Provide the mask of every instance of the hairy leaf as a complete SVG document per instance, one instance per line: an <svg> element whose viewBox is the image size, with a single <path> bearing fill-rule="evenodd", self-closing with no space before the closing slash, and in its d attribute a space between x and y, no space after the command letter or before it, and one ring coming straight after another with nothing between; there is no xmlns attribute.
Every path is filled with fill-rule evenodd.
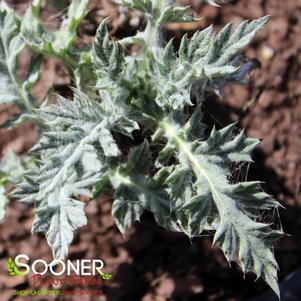
<svg viewBox="0 0 301 301"><path fill-rule="evenodd" d="M0 221L2 221L5 215L5 208L7 204L9 201L6 195L5 194L5 184L4 186L5 180L4 182L2 178L0 181Z"/></svg>
<svg viewBox="0 0 301 301"><path fill-rule="evenodd" d="M153 5L151 0L113 0L115 3L120 4L131 7L131 8L143 11L145 13L151 13L153 8Z"/></svg>
<svg viewBox="0 0 301 301"><path fill-rule="evenodd" d="M40 1L34 1L28 9L22 22L21 29L22 37L28 46L41 53L49 55L55 55L65 59L67 52L74 43L76 36L76 31L78 26L87 13L87 8L88 0L73 0L70 6L69 6L66 18L62 23L59 29L53 32L46 31L41 23L38 19L38 17L40 10Z"/></svg>
<svg viewBox="0 0 301 301"><path fill-rule="evenodd" d="M9 150L1 161L0 166L0 222L4 218L5 212L5 207L9 200L6 194L6 187L8 183L14 184L19 182L22 178L23 173L27 170L31 164L31 160L27 157L20 158L11 150ZM28 192L27 190L25 197L28 198Z"/></svg>
<svg viewBox="0 0 301 301"><path fill-rule="evenodd" d="M194 19L187 15L188 7L181 7L175 6L175 1L165 0L152 1L148 0L114 0L115 3L125 5L131 8L139 10L145 13L148 18L152 18L153 22L155 18L155 20L158 25L163 25L170 22L181 22L190 21Z"/></svg>
<svg viewBox="0 0 301 301"><path fill-rule="evenodd" d="M133 222L140 219L139 218L143 208L153 213L155 219L160 226L172 231L181 231L175 216L171 215L169 201L168 193L155 182L149 179L147 179L136 174L132 175L124 175L117 172L111 176L112 184L116 191L116 200L118 200L118 205L113 205L113 214L120 230L124 233L125 229ZM123 199L117 199L121 194ZM124 212L127 208L131 212ZM118 211L116 207L116 206L118 206Z"/></svg>
<svg viewBox="0 0 301 301"><path fill-rule="evenodd" d="M243 134L233 135L233 124L218 131L214 129L206 141L188 141L183 139L182 130L175 126L172 121L164 121L161 125L165 131L165 135L169 142L175 146L179 163L175 167L176 174L171 174L172 182L168 177L165 181L173 193L177 191L173 186L178 177L183 180L183 172L187 169L195 175L183 186L191 186L189 193L185 195L183 188L176 196L180 199L177 206L183 206L187 221L182 225L191 236L198 235L204 230L212 227L216 229L214 244L221 247L229 261L237 261L241 266L244 272L252 271L256 273L258 277L263 277L279 296L277 281L277 265L271 249L277 239L281 237L282 233L271 229L269 225L257 222L254 216L254 201L262 204L256 206L257 210L279 207L279 205L273 198L262 192L251 182L231 184L229 180L230 173L229 168L229 162L251 161L250 154L259 141L255 139L246 138Z"/></svg>
<svg viewBox="0 0 301 301"><path fill-rule="evenodd" d="M74 232L76 229L85 225L87 221L84 212L84 203L66 197L64 189L60 189L60 195L56 195L61 199L57 200L57 204L50 206L40 206L36 211L36 217L32 229L32 233L41 232L46 232L47 242L52 247L54 259L63 259L68 253L68 248L72 241L74 236Z"/></svg>
<svg viewBox="0 0 301 301"><path fill-rule="evenodd" d="M176 221L176 218L170 214L169 201L168 193L158 185L158 183L155 179L151 179L141 176L141 172L149 170L148 169L149 164L147 163L149 156L149 147L147 142L144 142L133 151L126 164L124 164L121 168L114 171L110 176L111 183L115 190L115 200L113 204L112 212L118 227L123 234L125 234L126 229L135 221L139 220L144 209L145 209L153 213L155 220L163 227L173 231L178 231L179 227Z"/></svg>
<svg viewBox="0 0 301 301"><path fill-rule="evenodd" d="M190 93L194 83L196 83L204 89L208 86L212 85L211 81L218 81L223 78L231 76L234 77L235 73L239 72L239 66L231 65L233 57L244 47L249 43L254 36L264 25L268 21L269 17L264 17L257 20L244 22L231 34L231 24L229 24L216 35L212 34L212 27L209 27L202 31L196 32L190 40L186 35L182 39L177 58L173 53L171 43L170 43L156 56L158 72L154 76L154 84L158 89L158 94L155 100L159 106L166 109L171 108L174 110L182 110L184 106L191 106Z"/></svg>
<svg viewBox="0 0 301 301"><path fill-rule="evenodd" d="M123 68L124 59L122 46L117 42L113 42L110 40L105 22L102 22L99 27L97 31L93 45L93 61L95 65L96 74L99 79L97 86L99 87L103 87L110 84L109 81L118 79ZM108 77L108 80L105 78Z"/></svg>
<svg viewBox="0 0 301 301"><path fill-rule="evenodd" d="M14 103L19 106L21 110L25 110L32 111L32 103L29 94L31 86L29 83L35 82L37 78L33 77L27 79L23 85L18 78L17 74L18 62L18 58L21 51L24 47L24 43L20 36L20 22L11 9L8 8L0 9L0 104ZM34 75L32 71L30 75Z"/></svg>
<svg viewBox="0 0 301 301"><path fill-rule="evenodd" d="M59 104L39 109L37 113L49 127L43 134L38 143L32 148L31 153L39 153L38 173L36 167L31 170L31 174L37 174L33 177L25 176L23 181L18 186L14 196L25 197L20 200L29 202L34 196L36 201L36 217L33 227L33 232L46 232L47 239L53 250L55 258L62 258L66 256L68 247L72 240L74 230L85 224L83 209L83 204L76 201L72 198L81 195L90 195L89 189L103 174L109 158L118 156L119 150L111 132L112 130L119 131L118 122L126 117L116 115L110 116L109 112L105 112L100 105L79 92L75 91L74 102L69 101L61 97L57 100ZM132 131L138 127L132 122ZM69 210L77 215L71 218ZM38 183L38 193L36 193L36 183ZM32 192L29 198L28 193Z"/></svg>

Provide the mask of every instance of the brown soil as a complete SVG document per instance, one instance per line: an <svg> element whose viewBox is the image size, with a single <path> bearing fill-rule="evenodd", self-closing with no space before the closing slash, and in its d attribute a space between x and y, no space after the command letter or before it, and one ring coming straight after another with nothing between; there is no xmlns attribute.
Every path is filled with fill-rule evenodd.
<svg viewBox="0 0 301 301"><path fill-rule="evenodd" d="M198 1L181 1L181 3L191 3L193 11L204 19L196 24L175 24L169 27L166 32L167 37L174 35L179 39L186 31L194 31L210 23L215 24L217 29L230 21L237 23L245 19L252 19L268 14L272 16L271 21L245 52L247 56L259 59L263 68L253 73L251 82L247 87L237 86L226 87L224 100L219 100L211 96L206 102L206 112L209 120L225 125L237 120L250 136L264 138L254 155L255 162L249 169L249 179L258 179L264 181L264 189L279 199L287 210L280 210L283 230L293 236L282 239L276 247L276 257L280 267L279 275L280 279L301 265L301 200L300 196L301 154L301 2L296 0L237 0L223 5L223 9L200 5ZM211 237L203 236L190 242L184 235L167 232L156 225L151 215L145 212L141 223L135 225L124 239L119 233L110 214L111 201L104 199L99 199L87 205L88 225L80 230L70 249L70 259L83 258L102 258L106 264L106 271L113 274L113 280L104 282L102 288L104 297L62 297L58 300L97 300L120 301L208 300L212 301L225 300L231 301L244 300L251 296L255 296L268 288L261 279L255 282L255 275L247 275L245 280L237 265L230 267L219 250L211 248ZM8 277L4 269L6 259L24 253L30 255L32 260L42 258L50 262L51 252L43 236L31 235L30 230L33 217L32 207L13 201L8 207L6 220L0 225L0 300L53 300L53 297L12 297L13 289L33 289L32 280L28 277ZM133 33L143 25L140 14L117 8L105 0L99 1L91 2L91 10L80 31L84 42L90 41L100 21L110 15L111 33L118 38ZM37 136L33 125L26 125L12 131L0 130L0 146L2 153L9 147L20 153L28 149ZM36 93L41 99L46 88L54 85L59 92L65 92L67 82L63 66L58 62L50 59L45 62L46 74L41 80L36 88ZM11 107L2 107L0 115L1 123L14 113L15 109ZM24 4L28 1L9 1L20 11L24 11ZM277 213L274 220L278 221Z"/></svg>

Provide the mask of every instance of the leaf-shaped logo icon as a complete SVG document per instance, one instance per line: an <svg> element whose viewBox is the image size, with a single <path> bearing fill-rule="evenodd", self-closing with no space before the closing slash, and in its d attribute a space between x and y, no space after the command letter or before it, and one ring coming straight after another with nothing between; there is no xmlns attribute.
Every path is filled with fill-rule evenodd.
<svg viewBox="0 0 301 301"><path fill-rule="evenodd" d="M100 277L104 280L111 280L112 279L112 275L107 273L100 272Z"/></svg>
<svg viewBox="0 0 301 301"><path fill-rule="evenodd" d="M6 261L6 265L8 272L9 275L12 276L22 275L22 276L26 274L27 273L21 272L19 271L15 265L15 264L11 257L8 257L10 258Z"/></svg>

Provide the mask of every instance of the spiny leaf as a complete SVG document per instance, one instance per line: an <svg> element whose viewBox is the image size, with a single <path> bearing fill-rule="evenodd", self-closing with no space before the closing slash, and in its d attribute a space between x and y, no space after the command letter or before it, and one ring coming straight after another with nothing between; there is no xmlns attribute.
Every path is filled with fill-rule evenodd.
<svg viewBox="0 0 301 301"><path fill-rule="evenodd" d="M184 140L183 135L172 122L165 121L161 124L165 130L169 145L173 143L176 149L175 153L179 160L179 164L175 168L176 173L174 177L177 179L177 174L189 168L194 174L191 181L191 188L185 196L184 189L177 197L182 198L184 221L182 225L190 236L199 235L203 230L213 227L217 229L214 239L214 244L221 247L229 261L237 261L241 266L244 272L252 271L256 273L258 277L263 277L279 296L277 282L277 265L272 252L272 248L276 240L280 238L283 233L271 229L269 225L255 221L254 210L259 210L276 208L280 205L272 198L258 189L258 185L250 182L231 184L228 179L230 175L229 168L229 163L233 162L250 161L250 154L258 142L256 139L247 138L243 134L233 135L234 124L218 131L214 129L206 141L192 142ZM168 178L164 181L170 188L172 192L176 191L173 185L175 180L170 176L172 181ZM189 181L185 186L190 187ZM262 203L256 206L256 202Z"/></svg>
<svg viewBox="0 0 301 301"><path fill-rule="evenodd" d="M115 3L127 6L131 7L130 8L139 10L145 13L147 17L152 19L152 22L160 26L171 22L182 22L195 20L187 14L188 10L188 7L181 7L175 6L175 1L165 0L154 1L148 0L114 0Z"/></svg>
<svg viewBox="0 0 301 301"><path fill-rule="evenodd" d="M2 221L5 215L5 208L7 204L9 201L5 194L5 187L0 181L0 221Z"/></svg>
<svg viewBox="0 0 301 301"><path fill-rule="evenodd" d="M32 233L42 232L46 232L47 241L52 249L54 258L63 260L68 253L68 248L72 241L74 236L74 232L76 229L85 225L87 221L84 212L84 203L67 198L68 192L62 188L59 195L58 191L56 196L61 198L56 203L48 207L47 205L36 209L36 217L32 229Z"/></svg>
<svg viewBox="0 0 301 301"><path fill-rule="evenodd" d="M103 77L106 76L115 81L122 71L124 59L122 46L118 42L114 42L110 41L105 21L103 21L100 25L97 31L94 42L92 47L93 61L95 65L96 74L101 80L98 85L99 87L107 85Z"/></svg>
<svg viewBox="0 0 301 301"><path fill-rule="evenodd" d="M40 1L34 1L27 10L21 25L21 30L22 36L28 46L41 53L49 55L55 55L64 58L68 50L70 49L74 42L76 37L76 31L78 26L87 13L87 8L88 0L73 0L68 9L67 18L63 22L58 30L53 32L46 31L38 19L40 8Z"/></svg>
<svg viewBox="0 0 301 301"><path fill-rule="evenodd" d="M74 200L72 196L85 195L90 196L89 188L101 178L109 158L119 154L119 150L111 132L112 128L118 132L118 121L125 116L113 115L104 111L100 104L93 101L79 91L75 91L74 101L72 102L60 97L58 104L39 109L37 112L49 127L43 134L39 141L31 150L32 154L39 153L38 171L34 167L30 172L37 175L31 179L25 176L23 181L16 187L15 196L24 197L20 200L29 201L34 197L36 202L36 217L33 227L33 232L46 232L47 240L53 250L55 258L65 258L67 250L73 238L73 232L79 227L83 226L86 222L83 210L84 204ZM136 124L132 123L132 131L137 128ZM28 200L29 191L33 192Z"/></svg>
<svg viewBox="0 0 301 301"><path fill-rule="evenodd" d="M145 141L133 150L131 152L127 161L125 165L122 166L122 170L127 173L130 174L135 171L136 172L142 172L147 171L149 166L150 166L150 159L151 153L149 148L149 144L146 139Z"/></svg>
<svg viewBox="0 0 301 301"><path fill-rule="evenodd" d="M37 182L37 180L39 176L39 169L37 165L33 164L32 166L28 165L24 170L20 176L19 180L14 183L18 183L17 187L10 193L10 197L14 198L26 203L33 203L36 201L39 190L39 185Z"/></svg>
<svg viewBox="0 0 301 301"><path fill-rule="evenodd" d="M163 8L161 12L160 10L160 15L157 22L158 25L163 25L168 23L177 22L190 22L194 20L193 16L188 15L188 11L189 7L177 7L172 5L168 5L169 1L166 1L167 4Z"/></svg>
<svg viewBox="0 0 301 301"><path fill-rule="evenodd" d="M143 211L143 207L141 203L138 201L134 201L124 198L120 199L116 198L115 199L112 206L112 214L116 222L116 224L122 234L126 234L125 233L128 227L132 225L134 221L139 221L141 215Z"/></svg>
<svg viewBox="0 0 301 301"><path fill-rule="evenodd" d="M151 0L112 0L116 3L122 5L128 6L131 8L143 11L145 13L151 13L153 8L153 5Z"/></svg>
<svg viewBox="0 0 301 301"><path fill-rule="evenodd" d="M18 61L18 57L21 51L24 47L24 43L20 36L20 22L17 18L12 10L8 8L2 9L0 7L0 104L16 103L21 109L31 111L32 107L30 99L23 92L22 85L17 76Z"/></svg>
<svg viewBox="0 0 301 301"><path fill-rule="evenodd" d="M232 124L218 131L214 127L208 139L204 142L200 143L195 150L195 152L204 155L211 160L217 163L224 164L222 163L247 161L248 162L252 161L250 154L259 142L258 139L247 138L242 130L233 140L233 131L236 124Z"/></svg>
<svg viewBox="0 0 301 301"><path fill-rule="evenodd" d="M249 44L251 40L252 40L259 30L261 30L268 21L270 16L266 16L256 20L250 21L246 21L240 24L233 34L227 39L223 39L224 47L223 45L221 54L216 62L217 65L221 65L226 63L230 61L236 53Z"/></svg>
<svg viewBox="0 0 301 301"><path fill-rule="evenodd" d="M181 110L186 106L191 106L190 94L193 84L204 85L212 86L214 81L219 81L230 76L234 79L236 73L239 73L239 66L231 65L232 59L241 49L245 47L268 20L267 16L251 22L247 21L243 23L231 34L232 25L229 24L216 35L212 34L212 28L211 26L202 31L196 32L190 40L185 34L182 39L177 58L172 54L172 48L170 42L157 56L157 72L154 76L154 85L158 90L156 101L159 106L165 109Z"/></svg>
<svg viewBox="0 0 301 301"><path fill-rule="evenodd" d="M168 194L165 190L160 187L155 179L151 179L141 176L141 173L146 172L148 169L149 164L146 162L149 157L149 151L148 144L145 142L134 149L134 150L128 161L119 168L109 175L110 180L115 190L115 200L113 204L112 212L120 231L124 234L127 228L135 221L139 220L143 210L147 210L153 213L154 217L159 225L173 231L178 231L179 227L174 216L171 216L170 211L170 202ZM140 162L136 161L143 157L145 158ZM134 164L136 162L139 164Z"/></svg>
<svg viewBox="0 0 301 301"><path fill-rule="evenodd" d="M143 204L136 195L132 193L130 188L125 186L127 185L122 186L122 181L126 184L126 177L116 172L115 179L113 178L113 182L117 188L115 199L112 206L112 214L120 231L124 235L126 232L127 228L133 224L133 222L141 220L139 219L144 209ZM146 141L133 150L127 162L121 169L123 174L137 174L135 173L146 171L149 165L149 160L150 152L149 147ZM115 184L121 182L121 187Z"/></svg>
<svg viewBox="0 0 301 301"><path fill-rule="evenodd" d="M6 187L8 183L18 183L21 179L23 174L31 164L31 163L28 157L25 157L21 159L11 150L9 150L1 161L0 166L0 221L4 219L5 213L5 208L9 201L8 197L6 195ZM29 197L28 196L29 191L27 189L25 197Z"/></svg>
<svg viewBox="0 0 301 301"><path fill-rule="evenodd" d="M118 207L113 209L118 227L123 232L129 224L131 222L138 219L143 209L147 210L153 213L155 219L160 226L172 231L179 231L180 229L176 217L171 214L170 209L168 193L163 189L154 181L143 177L136 173L129 174L131 175L121 174L118 170L109 177L115 190L115 198L117 199L122 195L124 200L118 202ZM126 207L130 212L125 212ZM120 208L123 201L124 206Z"/></svg>

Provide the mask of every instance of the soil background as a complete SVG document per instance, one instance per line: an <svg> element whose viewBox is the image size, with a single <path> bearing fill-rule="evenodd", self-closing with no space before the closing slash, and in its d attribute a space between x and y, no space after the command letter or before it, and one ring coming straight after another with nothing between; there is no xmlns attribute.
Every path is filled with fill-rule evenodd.
<svg viewBox="0 0 301 301"><path fill-rule="evenodd" d="M205 103L205 113L210 124L226 125L237 120L240 126L245 128L248 135L264 139L254 153L254 164L240 168L237 173L248 173L248 178L261 180L266 191L276 197L286 208L269 214L265 218L274 219L277 227L281 227L292 237L285 237L276 245L275 254L280 267L279 276L280 280L301 266L301 200L300 195L301 156L301 0L238 0L224 2L221 8L201 5L200 1L178 1L182 5L191 5L192 14L203 18L199 23L173 24L165 29L164 35L168 38L176 36L176 45L184 33L197 31L212 23L217 30L232 20L235 26L241 21L271 14L271 20L244 52L249 57L258 59L263 67L250 75L251 82L245 86L232 85L225 88L223 100L210 96ZM168 232L156 225L151 215L145 212L141 222L134 225L124 239L118 231L111 216L111 201L102 197L87 204L88 225L79 230L71 247L69 259L86 258L102 258L106 265L105 271L114 275L112 280L103 282L100 288L104 293L101 297L76 296L72 297L31 297L12 296L13 289L34 289L31 277L10 277L5 270L5 260L21 253L27 254L34 260L41 258L50 262L52 257L51 251L42 235L31 235L30 231L33 218L33 207L13 201L8 205L6 218L0 226L0 301L17 300L73 300L142 301L187 300L230 301L246 300L250 297L258 295L268 289L261 279L256 280L253 274L243 276L239 268L234 264L230 267L219 250L211 247L212 237L202 236L191 241L183 235ZM108 0L90 2L90 12L79 30L80 38L79 43L90 43L98 25L104 18L110 16L109 23L112 37L119 38L133 34L144 25L142 15L114 5ZM56 92L67 95L69 82L63 64L49 57L43 64L43 73L35 89L35 95L41 99L48 88L53 86ZM14 130L0 130L0 150L2 156L10 148L21 155L38 139L34 125L27 124ZM48 27L56 26L60 13L53 18L65 1L50 1L51 5L43 10L41 16ZM3 105L0 109L0 123L5 122L15 111L14 107ZM17 1L9 0L9 4L22 14L28 5L28 1ZM29 58L25 50L21 59L21 70ZM51 288L50 285L37 288Z"/></svg>

